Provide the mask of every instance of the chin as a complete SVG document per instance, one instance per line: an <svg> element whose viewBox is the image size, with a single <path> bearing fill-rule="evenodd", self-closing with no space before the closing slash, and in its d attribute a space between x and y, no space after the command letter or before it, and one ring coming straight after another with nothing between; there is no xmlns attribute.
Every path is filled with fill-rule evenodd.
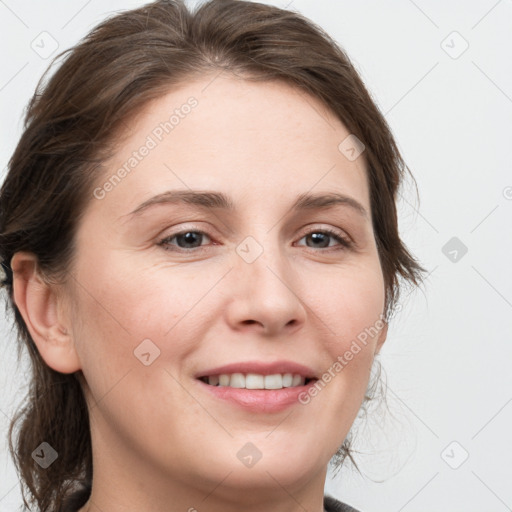
<svg viewBox="0 0 512 512"><path fill-rule="evenodd" d="M260 439L255 439L251 442L245 440L241 443L236 443L236 448L231 453L235 463L229 463L226 468L225 474L232 471L228 479L230 484L241 489L259 491L270 488L291 487L304 485L311 480L312 476L327 468L328 460L323 461L318 450L312 451L312 445L304 439L295 438L289 433L283 432L280 437L276 432L270 435L276 437L271 443L266 432Z"/></svg>
<svg viewBox="0 0 512 512"><path fill-rule="evenodd" d="M245 503L249 496L253 496L255 500L261 500L261 493L268 494L269 491L274 490L281 494L283 486L289 490L302 487L307 483L311 481L313 475L317 474L321 468L312 467L310 461L303 461L302 465L291 464L285 459L276 460L273 458L264 462L261 459L254 467L250 468L239 465L231 468L231 472L222 485L228 487L234 492L240 491ZM227 471L223 476L227 475L229 471ZM221 475L216 475L217 479Z"/></svg>

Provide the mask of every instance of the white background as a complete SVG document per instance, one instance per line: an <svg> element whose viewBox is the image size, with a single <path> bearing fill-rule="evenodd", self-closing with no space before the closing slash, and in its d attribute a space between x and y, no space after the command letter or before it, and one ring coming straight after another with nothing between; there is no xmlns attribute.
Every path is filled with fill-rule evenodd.
<svg viewBox="0 0 512 512"><path fill-rule="evenodd" d="M402 311L394 319L380 359L387 375L389 413L372 414L372 422L361 428L357 447L365 454L357 456L364 478L347 464L335 480L328 479L325 490L364 512L500 512L512 509L512 241L512 0L433 1L417 0L376 1L285 0L268 2L299 11L327 30L347 51L392 128L403 155L418 182L419 203L411 185L404 189L400 205L400 229L405 242L430 273L423 290L412 293L402 303ZM80 1L50 1L4 0L0 2L0 107L1 111L0 168L4 170L21 132L21 116L38 80L52 58L42 59L30 45L45 30L58 42L60 52L75 43L110 12L144 4L136 0ZM23 395L26 376L15 364L14 340L2 308L0 352L0 512L14 512L21 504L16 474L7 453L7 422ZM469 251L454 263L441 250L452 237L457 237Z"/></svg>

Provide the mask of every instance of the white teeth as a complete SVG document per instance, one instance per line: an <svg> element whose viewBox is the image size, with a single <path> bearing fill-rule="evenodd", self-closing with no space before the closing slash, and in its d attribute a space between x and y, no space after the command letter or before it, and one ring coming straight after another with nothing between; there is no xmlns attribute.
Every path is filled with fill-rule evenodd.
<svg viewBox="0 0 512 512"><path fill-rule="evenodd" d="M293 383L293 375L289 373L287 373L283 375L282 383L283 381L283 387L291 387Z"/></svg>
<svg viewBox="0 0 512 512"><path fill-rule="evenodd" d="M300 375L296 374L293 376L292 385L293 386L299 386L301 383L301 379Z"/></svg>
<svg viewBox="0 0 512 512"><path fill-rule="evenodd" d="M283 376L279 374L275 374L273 375L266 375L264 379L265 389L281 389L283 386L282 377Z"/></svg>
<svg viewBox="0 0 512 512"><path fill-rule="evenodd" d="M256 374L247 374L246 377L246 383L245 387L248 389L263 389L265 388L264 381L264 376Z"/></svg>
<svg viewBox="0 0 512 512"><path fill-rule="evenodd" d="M245 376L243 374L239 373L235 373L231 375L230 384L229 382L230 387L239 388L245 388L246 386Z"/></svg>
<svg viewBox="0 0 512 512"><path fill-rule="evenodd" d="M289 373L281 374L263 375L250 373L246 375L238 372L233 374L221 374L207 377L208 384L215 386L227 386L235 388L256 389L280 389L288 387L305 386L305 378L298 374L293 374Z"/></svg>
<svg viewBox="0 0 512 512"><path fill-rule="evenodd" d="M229 386L230 382L230 376L225 374L221 374L219 377L219 386Z"/></svg>

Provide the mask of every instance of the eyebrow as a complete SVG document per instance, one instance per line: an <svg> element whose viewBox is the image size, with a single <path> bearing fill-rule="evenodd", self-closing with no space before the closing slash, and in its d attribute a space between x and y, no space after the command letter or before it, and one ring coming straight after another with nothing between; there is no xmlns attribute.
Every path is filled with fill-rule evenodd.
<svg viewBox="0 0 512 512"><path fill-rule="evenodd" d="M209 191L186 191L174 190L159 194L145 201L127 215L132 216L140 215L144 211L155 205L168 204L189 204L207 209L214 209L232 211L236 209L234 203L230 197L221 192ZM356 200L352 197L337 193L323 193L317 194L305 193L298 196L291 208L293 211L310 210L332 207L338 205L348 206L364 218L369 219L368 211Z"/></svg>

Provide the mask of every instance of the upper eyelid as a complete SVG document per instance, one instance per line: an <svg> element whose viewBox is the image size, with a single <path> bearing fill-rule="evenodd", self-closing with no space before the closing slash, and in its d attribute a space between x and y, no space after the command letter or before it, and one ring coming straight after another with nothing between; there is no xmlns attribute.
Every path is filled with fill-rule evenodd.
<svg viewBox="0 0 512 512"><path fill-rule="evenodd" d="M336 236L347 243L353 244L355 245L353 238L345 231L339 228L331 227L325 227L313 226L305 229L299 239L300 240L311 233L318 232L325 232L329 234L329 236L336 237ZM180 229L174 233L159 238L161 244L166 241L189 232L196 232L205 235L212 240L215 236L210 234L207 230L192 226L192 227Z"/></svg>
<svg viewBox="0 0 512 512"><path fill-rule="evenodd" d="M329 231L327 230L337 231L349 237L348 233L344 229L332 226L328 227L320 227L319 225L324 223L317 223L317 225L309 227L304 228L304 233L309 233L316 230L321 231ZM208 229L207 229L192 225L191 227L185 227L165 237L170 237L174 236L188 232L200 232L209 236L211 236ZM231 235L232 230L228 231ZM213 231L218 231L217 229L213 229ZM190 222L193 223L193 221Z"/></svg>

